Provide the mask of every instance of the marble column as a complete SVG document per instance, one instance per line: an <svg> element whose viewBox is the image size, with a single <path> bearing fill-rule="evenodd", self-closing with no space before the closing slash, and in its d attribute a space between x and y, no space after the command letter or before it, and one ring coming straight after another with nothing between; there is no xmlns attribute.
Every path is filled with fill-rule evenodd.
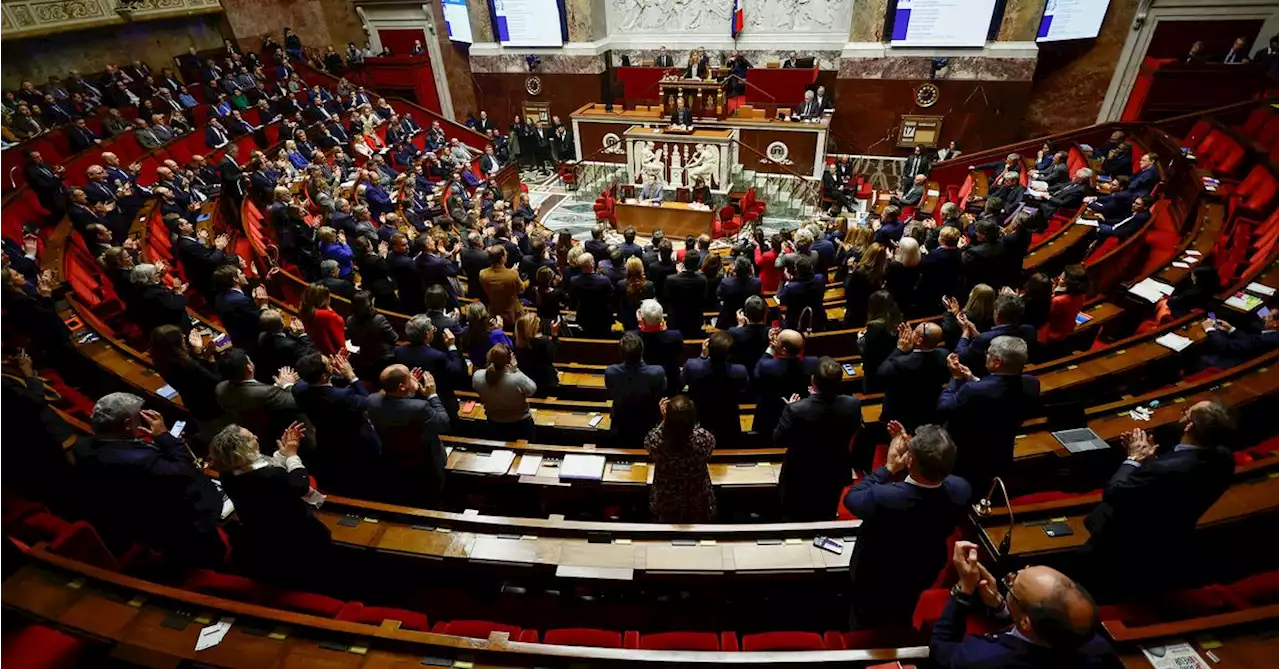
<svg viewBox="0 0 1280 669"><path fill-rule="evenodd" d="M1041 18L1045 5L1044 0L1007 0L1004 16L996 40L1000 41L1009 41L1030 42L1035 40Z"/></svg>
<svg viewBox="0 0 1280 669"><path fill-rule="evenodd" d="M888 6L888 0L857 0L853 4L849 38L849 42L881 42L887 37L884 33L885 18Z"/></svg>
<svg viewBox="0 0 1280 669"><path fill-rule="evenodd" d="M469 17L474 43L494 42L494 36L488 0L468 0L467 4Z"/></svg>

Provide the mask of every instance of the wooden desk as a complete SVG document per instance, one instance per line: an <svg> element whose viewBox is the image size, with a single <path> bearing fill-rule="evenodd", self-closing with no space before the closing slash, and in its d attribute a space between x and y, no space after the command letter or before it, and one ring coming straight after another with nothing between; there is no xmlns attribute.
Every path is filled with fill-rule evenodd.
<svg viewBox="0 0 1280 669"><path fill-rule="evenodd" d="M698 236L702 234L710 234L713 228L714 211L710 210L705 211L693 208L688 203L672 202L664 202L659 206L652 206L644 204L630 204L619 201L615 206L615 210L619 227L623 229L633 226L641 235L652 235L654 230L662 229L669 239L680 239L688 235Z"/></svg>

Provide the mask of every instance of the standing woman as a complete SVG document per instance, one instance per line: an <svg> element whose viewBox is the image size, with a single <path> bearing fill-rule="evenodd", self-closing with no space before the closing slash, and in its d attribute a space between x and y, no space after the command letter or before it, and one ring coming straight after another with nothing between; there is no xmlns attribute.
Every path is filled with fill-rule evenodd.
<svg viewBox="0 0 1280 669"><path fill-rule="evenodd" d="M472 384L484 407L491 438L506 441L524 440L535 441L535 425L526 399L537 393L537 387L532 380L518 369L512 350L507 344L495 344L484 358L486 366L475 371L472 378Z"/></svg>
<svg viewBox="0 0 1280 669"><path fill-rule="evenodd" d="M537 386L537 396L544 397L559 386L558 373L554 365L557 343L559 322L549 323L550 336L544 336L542 319L534 313L526 312L517 321L515 326L516 338L516 354L522 365L522 370Z"/></svg>
<svg viewBox="0 0 1280 669"><path fill-rule="evenodd" d="M305 427L295 422L287 428L277 444L273 455L268 457L260 452L258 439L253 433L237 425L228 425L213 438L210 451L224 491L234 504L243 532L235 552L245 570L256 577L269 576L276 580L302 585L315 583L322 575L320 571L331 544L329 529L314 516L314 508L307 498L312 494L309 474L297 452Z"/></svg>
<svg viewBox="0 0 1280 669"><path fill-rule="evenodd" d="M567 291L560 286L560 282L555 272L551 267L543 265L538 268L534 275L534 284L531 290L531 301L543 324L543 334L549 334L551 326L559 322L564 304L568 299Z"/></svg>
<svg viewBox="0 0 1280 669"><path fill-rule="evenodd" d="M662 421L647 434L644 444L655 466L654 482L650 488L650 508L659 523L710 523L715 517L716 503L706 463L715 448L715 440L712 434L698 425L695 405L688 395L680 394L668 399L663 399L659 405Z"/></svg>
<svg viewBox="0 0 1280 669"><path fill-rule="evenodd" d="M1059 341L1074 333L1076 328L1076 318L1083 307L1089 291L1089 279L1084 265L1074 264L1066 267L1055 283L1050 309L1046 324L1041 329L1038 337L1041 343L1047 344Z"/></svg>
<svg viewBox="0 0 1280 669"><path fill-rule="evenodd" d="M508 134L508 141L509 161L519 164L523 166L524 162L522 159L523 155L521 147L521 136L523 133L523 123L517 114L514 118Z"/></svg>
<svg viewBox="0 0 1280 669"><path fill-rule="evenodd" d="M335 355L345 348L345 324L343 318L331 309L331 298L328 288L318 283L313 283L306 288L301 299L299 313L307 334L318 351L326 355Z"/></svg>
<svg viewBox="0 0 1280 669"><path fill-rule="evenodd" d="M904 313L912 317L917 317L916 290L921 274L921 245L915 238L904 235L900 242L894 258L887 267L885 278L885 286ZM928 305L932 314L936 305Z"/></svg>
<svg viewBox="0 0 1280 669"><path fill-rule="evenodd" d="M355 244L355 264L359 271L362 287L373 295L381 308L391 311L398 311L400 307L395 282L391 275L389 265L385 259L389 249L385 242L375 248L374 242L364 235L358 235Z"/></svg>
<svg viewBox="0 0 1280 669"><path fill-rule="evenodd" d="M888 251L879 242L873 242L868 246L860 259L854 264L844 282L845 311L842 325L847 328L858 327L865 324L864 316L867 312L870 295L882 288L887 270L889 258Z"/></svg>
<svg viewBox="0 0 1280 669"><path fill-rule="evenodd" d="M617 299L616 319L622 324L624 331L634 331L638 329L637 311L642 301L655 298L655 290L653 282L645 279L645 270L643 261L638 256L630 256L625 263L626 277L618 282L615 292Z"/></svg>
<svg viewBox="0 0 1280 669"><path fill-rule="evenodd" d="M378 379L384 369L394 362L394 349L399 337L397 333L386 317L376 312L374 296L367 291L362 290L355 293L352 299L352 313L348 318L346 324L346 336L358 351L351 356L352 366L360 378L372 381Z"/></svg>
<svg viewBox="0 0 1280 669"><path fill-rule="evenodd" d="M902 314L889 291L880 290L873 293L868 300L866 329L858 343L863 356L863 393L882 392L878 371L881 365L896 347L898 340L898 327L902 320Z"/></svg>
<svg viewBox="0 0 1280 669"><path fill-rule="evenodd" d="M723 259L718 254L707 253L702 260L699 270L706 280L706 291L704 297L703 311L716 311L720 305L718 295L718 290L723 279L722 271L723 267Z"/></svg>
<svg viewBox="0 0 1280 669"><path fill-rule="evenodd" d="M1041 272L1037 272L1030 276L1025 283L1022 293L1024 309L1021 323L1029 325L1038 331L1048 322L1055 283L1048 276Z"/></svg>
<svg viewBox="0 0 1280 669"><path fill-rule="evenodd" d="M782 278L782 268L777 266L776 262L782 248L783 240L780 235L774 234L766 243L762 231L757 227L755 239L755 251L754 258L757 274L762 284L762 290L766 293L776 293Z"/></svg>
<svg viewBox="0 0 1280 669"><path fill-rule="evenodd" d="M460 348L467 356L474 368L480 368L492 347L498 344L503 344L509 348L514 345L502 329L501 317L491 317L483 303L475 302L466 306L465 313L466 327L457 341Z"/></svg>
<svg viewBox="0 0 1280 669"><path fill-rule="evenodd" d="M994 306L997 292L988 284L977 284L972 288L963 310L964 315L981 332L986 332L994 326ZM948 311L941 323L946 350L954 350L962 333L957 317L961 310L955 298L943 297L944 305Z"/></svg>

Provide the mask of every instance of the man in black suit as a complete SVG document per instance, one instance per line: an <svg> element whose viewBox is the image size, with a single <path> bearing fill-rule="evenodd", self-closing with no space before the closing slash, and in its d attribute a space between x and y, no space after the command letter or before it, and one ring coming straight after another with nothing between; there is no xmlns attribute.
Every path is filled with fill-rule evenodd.
<svg viewBox="0 0 1280 669"><path fill-rule="evenodd" d="M1099 242L1112 238L1122 241L1140 231L1150 219L1149 204L1150 196L1137 196L1133 200L1128 214L1121 217L1109 217L1098 223L1098 227L1085 237L1091 242Z"/></svg>
<svg viewBox="0 0 1280 669"><path fill-rule="evenodd" d="M326 489L345 494L376 497L377 493L392 487L378 477L378 465L382 450L381 442L367 416L368 393L345 356L328 356L311 351L296 362L298 380L290 389L298 408L305 413L313 424L319 466L315 468Z"/></svg>
<svg viewBox="0 0 1280 669"><path fill-rule="evenodd" d="M908 157L904 165L903 170L900 190L904 192L909 191L915 182L917 176L923 175L927 176L931 168L931 158L924 152L920 146L916 146L913 150L912 155Z"/></svg>
<svg viewBox="0 0 1280 669"><path fill-rule="evenodd" d="M569 281L569 293L576 310L576 322L585 338L604 338L608 336L614 320L612 307L613 285L605 276L596 272L596 267L592 255L583 253L579 258L580 274Z"/></svg>
<svg viewBox="0 0 1280 669"><path fill-rule="evenodd" d="M979 332L976 326L961 313L956 315L963 331L955 352L961 363L973 370L975 374L986 376L985 362L988 348L998 336L1013 336L1021 339L1031 351L1037 342L1037 333L1035 327L1021 322L1025 307L1022 298L1015 294L1002 294L997 297L994 307L994 327L985 332Z"/></svg>
<svg viewBox="0 0 1280 669"><path fill-rule="evenodd" d="M958 227L947 224L938 231L938 246L928 252L921 262L921 277L917 289L917 293L919 304L930 307L940 304L943 296L950 296L958 299L964 296L962 276L963 268L962 252L957 246L962 233ZM947 205L954 209L954 203L945 203L943 215L945 219Z"/></svg>
<svg viewBox="0 0 1280 669"><path fill-rule="evenodd" d="M850 198L845 189L845 182L838 177L836 163L829 163L823 174L823 196L834 201L843 209L852 209Z"/></svg>
<svg viewBox="0 0 1280 669"><path fill-rule="evenodd" d="M656 252L654 258L649 258L648 253L651 249L641 247L635 243L636 231L633 227L629 227L623 230L623 242L619 247L622 257L623 263L632 256L639 257L645 262L647 272L647 267L656 257ZM654 244L658 244L663 237L661 230L655 230L652 239ZM658 284L655 281L655 288Z"/></svg>
<svg viewBox="0 0 1280 669"><path fill-rule="evenodd" d="M952 473L958 449L946 430L934 425L921 426L913 436L896 423L888 424L891 441L885 465L858 481L844 499L845 507L862 521L849 566L853 588L850 627L854 629L909 625L919 594L931 586L947 562L946 541L966 513L971 490L967 482Z"/></svg>
<svg viewBox="0 0 1280 669"><path fill-rule="evenodd" d="M45 163L39 151L31 150L26 153L26 165L24 169L27 183L36 194L38 200L42 207L51 213L53 218L60 218L66 207L63 191L63 175L64 169L61 165L51 166Z"/></svg>
<svg viewBox="0 0 1280 669"><path fill-rule="evenodd" d="M238 266L225 265L218 268L213 274L212 279L213 289L218 293L215 299L215 310L233 344L246 351L252 351L257 347L260 330L260 312L267 307L268 300L265 288L261 285L254 288L252 297L244 294L244 289L247 285L247 279Z"/></svg>
<svg viewBox="0 0 1280 669"><path fill-rule="evenodd" d="M111 393L97 400L91 415L93 434L75 443L75 486L83 515L113 550L126 551L135 542L163 551L167 559L183 565L213 567L221 564L227 549L217 530L223 501L212 480L203 474L186 445L171 435L158 411L143 410L143 399L127 393ZM144 441L139 434L147 434L151 441Z"/></svg>
<svg viewBox="0 0 1280 669"><path fill-rule="evenodd" d="M638 333L628 332L623 334L618 347L623 362L608 366L605 371L605 385L612 403L611 414L611 433L617 446L624 448L640 447L649 431L660 422L659 405L667 390L666 375L662 368L644 363L644 344Z"/></svg>
<svg viewBox="0 0 1280 669"><path fill-rule="evenodd" d="M82 118L78 118L67 128L67 132L70 144L73 151L79 152L101 143L100 137L87 127L85 120Z"/></svg>
<svg viewBox="0 0 1280 669"><path fill-rule="evenodd" d="M193 224L185 218L179 218L174 225L177 236L173 246L176 258L193 288L212 303L217 294L213 279L215 272L221 267L237 264L236 257L225 252L230 240L227 235L218 235L211 246L206 245L207 235L196 237Z"/></svg>
<svg viewBox="0 0 1280 669"><path fill-rule="evenodd" d="M951 559L959 576L939 619L933 625L930 642L930 657L937 665L957 669L986 669L996 667L1041 667L1052 666L1095 667L1110 666L1118 662L1106 640L1098 632L1098 611L1088 592L1057 570L1041 566L1030 566L1005 576L1007 595L1001 597L996 578L978 560L978 545L967 541L956 541ZM1001 611L1014 626L998 634L966 634L970 613L988 613Z"/></svg>
<svg viewBox="0 0 1280 669"><path fill-rule="evenodd" d="M1225 445L1235 426L1226 405L1206 399L1184 410L1180 422L1182 433L1177 445L1158 454L1159 445L1151 435L1138 428L1122 436L1127 457L1105 487L1102 501L1084 521L1091 534L1081 554L1092 589L1117 598L1178 587L1186 574L1195 572L1193 561L1199 556L1195 531L1198 520L1231 485L1235 470L1233 457ZM1120 561L1144 565L1140 570L1116 569ZM1171 555L1178 555L1177 561L1166 559Z"/></svg>
<svg viewBox="0 0 1280 669"><path fill-rule="evenodd" d="M822 110L815 98L813 90L806 90L804 94L804 100L794 114L803 119L813 119L822 117Z"/></svg>
<svg viewBox="0 0 1280 669"><path fill-rule="evenodd" d="M1048 221L1057 211L1062 210L1073 212L1079 209L1086 199L1093 191L1092 183L1093 177L1093 171L1088 167L1077 170L1069 183L1063 185L1050 195L1042 191L1029 191L1028 194L1041 200L1039 207L1040 214L1044 221Z"/></svg>
<svg viewBox="0 0 1280 669"><path fill-rule="evenodd" d="M773 446L786 449L779 480L779 489L784 517L791 522L834 520L837 512L841 492L852 480L851 448L855 437L863 425L860 403L857 397L840 393L843 371L840 364L830 357L824 357L819 360L811 380L814 393L807 398L788 401L772 434Z"/></svg>
<svg viewBox="0 0 1280 669"><path fill-rule="evenodd" d="M299 359L315 352L315 348L308 337L300 320L295 319L289 322L287 328L282 314L277 310L268 308L261 311L259 318L260 333L255 356L258 373L257 379L267 384L281 367L297 368Z"/></svg>
<svg viewBox="0 0 1280 669"><path fill-rule="evenodd" d="M674 395L682 389L681 376L681 363L683 359L684 336L677 330L669 329L661 304L655 299L644 299L637 311L636 317L639 330L639 335L644 345L644 363L661 367L666 375L668 393Z"/></svg>
<svg viewBox="0 0 1280 669"><path fill-rule="evenodd" d="M728 329L734 340L730 359L732 363L744 365L753 377L757 364L770 344L770 328L765 322L767 315L767 304L760 295L747 298L741 311L737 316L737 325ZM724 323L717 326L722 328Z"/></svg>
<svg viewBox="0 0 1280 669"><path fill-rule="evenodd" d="M1199 370L1212 369L1225 370L1243 364L1267 352L1274 352L1278 345L1277 330L1277 320L1280 315L1274 308L1259 324L1247 323L1247 327L1236 327L1221 318L1204 320L1202 324L1207 336L1201 347L1194 369Z"/></svg>
<svg viewBox="0 0 1280 669"><path fill-rule="evenodd" d="M834 109L834 102L828 94L824 86L820 85L816 88L815 101L822 110Z"/></svg>
<svg viewBox="0 0 1280 669"><path fill-rule="evenodd" d="M237 158L239 151L238 146L233 144L227 144L225 153L219 164L219 174L222 186L222 193L230 195L233 203L238 208L246 193L245 179Z"/></svg>
<svg viewBox="0 0 1280 669"><path fill-rule="evenodd" d="M340 268L336 260L326 259L319 263L320 277L316 282L329 290L330 294L349 299L354 296L356 289L354 285L350 280L342 279L339 275Z"/></svg>
<svg viewBox="0 0 1280 669"><path fill-rule="evenodd" d="M661 46L654 63L655 67L673 67L674 63L673 58L670 54L665 46Z"/></svg>
<svg viewBox="0 0 1280 669"><path fill-rule="evenodd" d="M467 279L467 298L481 300L485 299L480 279L480 272L490 266L489 256L483 245L483 241L479 233L473 231L466 234L464 247L459 256L459 261L461 268Z"/></svg>
<svg viewBox="0 0 1280 669"><path fill-rule="evenodd" d="M411 369L420 369L428 373L435 381L437 392L452 421L457 419L459 404L455 390L460 387L471 387L465 362L455 343L456 320L452 325L444 321L439 329L435 324L438 314L418 314L407 322L405 328L405 338L409 343L395 347L395 362Z"/></svg>
<svg viewBox="0 0 1280 669"><path fill-rule="evenodd" d="M970 244L962 253L962 268L965 280L966 293L978 284L985 284L997 289L1003 284L1005 263L1003 258L1004 248L1001 242L1001 232L999 224L993 220L983 218L975 226L976 233L974 243Z"/></svg>
<svg viewBox="0 0 1280 669"><path fill-rule="evenodd" d="M769 346L756 364L753 380L757 398L752 430L760 435L772 435L786 405L793 398L807 397L809 393L809 383L816 366L816 360L804 358L804 338L798 331L787 329L771 334Z"/></svg>
<svg viewBox="0 0 1280 669"><path fill-rule="evenodd" d="M420 368L411 369L404 364L394 364L384 369L379 380L382 391L366 400L368 415L381 440L383 451L382 471L387 483L384 487L388 494L382 496L401 504L428 507L438 502L445 486L445 465L447 455L438 435L449 432L450 417L437 390L437 378Z"/></svg>
<svg viewBox="0 0 1280 669"><path fill-rule="evenodd" d="M950 377L947 361L948 351L940 346L943 336L942 328L935 323L922 323L913 330L904 322L899 327L898 345L881 364L877 372L884 394L881 422L899 421L909 433L921 425L936 423L935 411L942 388Z"/></svg>
<svg viewBox="0 0 1280 669"><path fill-rule="evenodd" d="M671 116L670 123L673 126L677 126L688 127L693 125L693 118L691 110L686 107L683 95L677 98L677 105Z"/></svg>
<svg viewBox="0 0 1280 669"><path fill-rule="evenodd" d="M1012 462L1015 437L1025 419L1034 414L1039 403L1040 385L1036 377L1021 373L1027 361L1027 343L1016 336L1001 336L992 341L986 353L986 366L990 374L980 379L961 363L959 357L953 353L947 358L952 380L939 397L937 409L940 419L945 419L947 430L957 444L961 455L954 472L970 483L975 498L985 495L992 477L1004 475Z"/></svg>
<svg viewBox="0 0 1280 669"><path fill-rule="evenodd" d="M677 265L678 272L666 278L662 289L663 303L672 314L671 321L673 325L684 337L692 339L704 338L702 310L706 299L707 278L699 272L696 257L690 258L686 254L686 262Z"/></svg>
<svg viewBox="0 0 1280 669"><path fill-rule="evenodd" d="M590 232L591 238L584 243L584 250L595 258L606 258L610 257L608 250L609 245L603 240L603 236L606 229L606 225L598 224Z"/></svg>
<svg viewBox="0 0 1280 669"><path fill-rule="evenodd" d="M496 127L491 119L488 118L486 110L480 110L479 118L476 122L476 130L482 134L487 134L489 130L497 129Z"/></svg>

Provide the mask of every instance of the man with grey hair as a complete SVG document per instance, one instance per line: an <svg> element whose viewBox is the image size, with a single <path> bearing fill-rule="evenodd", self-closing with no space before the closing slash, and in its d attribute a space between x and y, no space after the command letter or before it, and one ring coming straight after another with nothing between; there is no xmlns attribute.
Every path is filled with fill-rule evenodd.
<svg viewBox="0 0 1280 669"><path fill-rule="evenodd" d="M455 333L447 327L438 329L429 314L417 314L406 323L405 330L407 343L396 347L394 355L395 362L409 369L420 369L431 375L435 380L438 394L451 419L456 419L459 405L455 391L466 377L467 370L465 362L455 343ZM432 346L439 333L440 347Z"/></svg>
<svg viewBox="0 0 1280 669"><path fill-rule="evenodd" d="M179 281L171 287L165 286L160 279L161 273L155 264L139 264L130 271L130 282L133 286L134 299L128 306L132 317L144 333L148 334L156 327L163 325L175 325L185 333L191 330L191 320L186 312L187 300L184 295L187 285Z"/></svg>
<svg viewBox="0 0 1280 669"><path fill-rule="evenodd" d="M863 520L849 565L853 589L850 627L856 629L909 624L918 596L931 585L946 562L945 542L965 516L972 488L965 480L952 474L958 448L944 429L934 425L920 426L913 436L899 423L892 421L887 425L891 441L885 465L856 482L844 499L845 508Z"/></svg>
<svg viewBox="0 0 1280 669"><path fill-rule="evenodd" d="M76 489L80 499L82 517L94 526L117 555L135 543L160 550L172 562L187 566L212 566L220 564L227 548L216 530L222 507L222 496L197 465L190 450L168 430L159 412L143 409L143 398L127 393L111 393L99 399L90 414L94 435L83 437L74 447Z"/></svg>
<svg viewBox="0 0 1280 669"><path fill-rule="evenodd" d="M662 367L667 379L667 389L670 394L678 393L682 386L680 374L684 337L680 331L668 328L662 305L656 299L644 299L637 310L638 333L644 345L643 359L646 364Z"/></svg>
<svg viewBox="0 0 1280 669"><path fill-rule="evenodd" d="M1015 437L1023 421L1035 413L1039 402L1040 384L1036 377L1022 373L1028 356L1027 342L1017 336L1001 335L994 339L986 350L985 363L988 375L980 379L953 353L946 359L953 379L939 397L937 409L961 454L955 470L957 475L966 479L972 487L975 499L985 495L992 478L1006 473L1012 461Z"/></svg>
<svg viewBox="0 0 1280 669"><path fill-rule="evenodd" d="M331 294L351 300L357 290L352 282L339 276L339 266L336 260L330 259L320 261L320 278L315 282L329 289Z"/></svg>
<svg viewBox="0 0 1280 669"><path fill-rule="evenodd" d="M1071 212L1077 211L1083 204L1086 197L1092 194L1094 173L1091 169L1084 167L1077 170L1069 182L1058 187L1050 186L1048 191L1029 191L1030 195L1042 200L1039 206L1040 214L1046 221L1061 209Z"/></svg>

